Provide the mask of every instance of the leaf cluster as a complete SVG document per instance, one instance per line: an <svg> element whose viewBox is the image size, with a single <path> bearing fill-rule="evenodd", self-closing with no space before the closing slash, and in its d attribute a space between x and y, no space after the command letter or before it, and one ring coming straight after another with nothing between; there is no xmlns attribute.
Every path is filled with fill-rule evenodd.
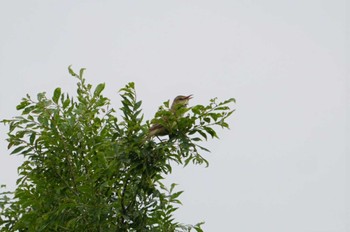
<svg viewBox="0 0 350 232"><path fill-rule="evenodd" d="M63 92L57 87L49 98L44 92L38 94L35 99L28 95L16 106L22 115L1 121L9 126L8 139L8 148L12 150L11 154L25 157L23 164L18 168L19 176L15 193L4 192L0 194L0 227L2 231L183 231L202 231L200 223L193 225L185 225L175 221L173 214L181 203L179 197L183 191L174 191L175 183L168 189L162 182L166 175L171 173L173 162L185 165L192 161L197 164L208 163L198 151L209 151L198 143L209 138L218 138L214 126L228 127L226 120L233 112L228 106L234 99L220 102L213 98L208 106L197 105L191 108L182 108L173 113L169 112L169 102L165 102L160 108L152 122L144 120L142 112L142 101L137 100L134 83L129 83L119 91L122 105L119 112L110 107L110 100L102 95L105 84L99 84L94 88L83 79L84 68L77 74L69 66L69 73L77 79L77 91L75 97ZM154 139L145 141L151 123L160 123L169 129L169 139L158 140ZM116 116L121 112L121 117Z"/></svg>

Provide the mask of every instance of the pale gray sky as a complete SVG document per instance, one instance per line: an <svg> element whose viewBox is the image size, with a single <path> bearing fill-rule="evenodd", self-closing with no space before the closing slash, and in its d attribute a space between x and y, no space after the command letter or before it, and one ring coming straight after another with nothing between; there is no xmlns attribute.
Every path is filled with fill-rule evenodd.
<svg viewBox="0 0 350 232"><path fill-rule="evenodd" d="M107 86L105 95L111 98L115 107L119 107L118 90L130 81L134 81L147 118L151 117L162 102L179 94L194 94L193 104L206 104L211 97L218 97L223 100L232 97L237 99L237 110L229 120L231 131L219 131L220 139L207 143L212 153L204 154L210 162L210 167L190 166L186 168L177 168L169 180L179 184L178 189L186 191L181 198L184 205L177 211L177 220L186 223L205 221L204 231L275 232L350 232L349 169L350 148L348 143L350 134L349 115L349 17L350 7L346 0L300 0L280 1L274 0L256 1L232 0L204 1L138 1L0 1L0 76L1 80L0 105L0 119L16 116L15 106L26 93L35 94L40 91L52 92L58 86L71 93L75 88L75 80L68 75L67 68L71 63L77 71L81 66L87 68L86 77L93 85L104 81ZM9 157L5 140L7 128L0 125L0 183L5 183L13 189L17 175L17 167L22 160L16 156Z"/></svg>

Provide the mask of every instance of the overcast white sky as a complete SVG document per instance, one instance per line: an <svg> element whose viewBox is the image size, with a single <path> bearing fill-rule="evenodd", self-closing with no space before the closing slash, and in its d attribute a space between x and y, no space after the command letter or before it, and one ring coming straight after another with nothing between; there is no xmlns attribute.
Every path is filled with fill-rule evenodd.
<svg viewBox="0 0 350 232"><path fill-rule="evenodd" d="M191 104L206 104L210 98L217 97L222 100L232 97L237 99L237 111L230 119L231 131L218 131L221 139L207 143L213 153L205 154L211 164L209 168L190 166L186 168L177 168L169 180L179 184L178 190L186 190L181 199L184 205L176 212L179 222L190 223L205 221L204 231L275 232L350 232L349 170L350 137L349 67L349 3L345 0L300 0L280 1L276 0L160 1L144 1L1 1L0 6L0 119L17 115L15 107L23 96L43 91L50 93L58 86L72 93L75 88L75 80L68 75L67 68L71 63L76 70L82 67L87 68L86 77L91 84L106 82L105 95L111 98L115 107L119 107L118 90L130 81L135 81L139 99L142 99L146 118L150 118L162 102L180 94L195 94ZM5 140L7 127L0 125L0 183L4 183L13 189L17 175L17 167L22 160L16 156L9 157Z"/></svg>

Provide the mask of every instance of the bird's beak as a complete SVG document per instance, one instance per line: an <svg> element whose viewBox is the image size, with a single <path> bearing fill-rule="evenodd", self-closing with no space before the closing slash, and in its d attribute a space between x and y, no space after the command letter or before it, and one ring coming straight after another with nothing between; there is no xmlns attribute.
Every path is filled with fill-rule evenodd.
<svg viewBox="0 0 350 232"><path fill-rule="evenodd" d="M185 98L189 100L193 98L192 95L193 97L192 93L191 95L189 95Z"/></svg>

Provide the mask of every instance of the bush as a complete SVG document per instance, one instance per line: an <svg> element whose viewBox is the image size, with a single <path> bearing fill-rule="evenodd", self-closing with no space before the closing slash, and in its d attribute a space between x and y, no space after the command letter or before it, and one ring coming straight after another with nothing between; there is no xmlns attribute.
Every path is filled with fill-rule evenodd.
<svg viewBox="0 0 350 232"><path fill-rule="evenodd" d="M53 91L53 96L49 99L45 93L39 93L35 101L28 94L17 107L22 115L2 122L9 125L8 142L13 154L21 155L26 159L19 168L19 176L15 193L3 192L0 196L0 228L4 231L173 231L202 231L200 223L193 225L184 225L175 221L173 214L180 202L179 197L183 191L174 191L175 183L168 189L161 181L171 172L173 163L180 164L185 166L190 163L209 165L199 151L209 151L198 143L209 138L218 138L214 126L229 127L225 120L233 113L227 105L236 100L230 99L219 103L213 98L207 106L197 105L190 108L182 108L180 113L169 114L169 101L164 103L156 114L151 123L163 123L165 116L171 125L169 139L160 140L156 138L145 141L150 125L149 121L144 122L141 107L141 101L137 100L134 83L128 83L120 92L122 106L119 112L111 108L110 100L102 95L105 85L101 83L94 88L87 83L83 77L84 68L77 74L69 67L69 73L77 79L77 95L73 97L57 88ZM116 115L121 112L121 118Z"/></svg>

